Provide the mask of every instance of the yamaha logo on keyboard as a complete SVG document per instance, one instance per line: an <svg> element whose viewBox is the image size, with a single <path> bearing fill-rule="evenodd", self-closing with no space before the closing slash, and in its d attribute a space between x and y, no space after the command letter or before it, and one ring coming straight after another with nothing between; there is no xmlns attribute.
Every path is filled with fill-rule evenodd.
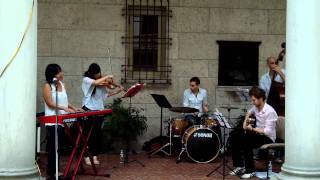
<svg viewBox="0 0 320 180"><path fill-rule="evenodd" d="M204 138L202 137L207 138L212 138L212 133L194 133L193 137L199 137Z"/></svg>

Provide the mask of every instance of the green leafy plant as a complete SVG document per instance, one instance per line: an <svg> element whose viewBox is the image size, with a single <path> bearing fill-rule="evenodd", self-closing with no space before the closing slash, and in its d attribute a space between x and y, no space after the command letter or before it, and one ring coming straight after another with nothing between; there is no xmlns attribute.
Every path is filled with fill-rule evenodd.
<svg viewBox="0 0 320 180"><path fill-rule="evenodd" d="M127 107L122 104L122 100L119 98L114 100L113 105L112 103L111 108L113 111L110 121L109 125L107 127L107 131L109 131L110 135L115 138L119 138L124 141L132 141L137 139L137 137L143 135L147 130L147 119L145 116L141 115L141 110L133 107L131 108Z"/></svg>

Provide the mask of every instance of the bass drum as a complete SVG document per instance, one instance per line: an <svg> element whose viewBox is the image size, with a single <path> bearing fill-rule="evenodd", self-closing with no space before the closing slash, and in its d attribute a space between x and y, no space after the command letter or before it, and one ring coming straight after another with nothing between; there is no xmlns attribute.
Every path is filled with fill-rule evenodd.
<svg viewBox="0 0 320 180"><path fill-rule="evenodd" d="M186 130L183 136L182 141L185 147L188 157L192 160L198 163L208 163L212 161L218 156L220 149L220 142L219 137L216 132L214 132L211 128L207 127L203 127L198 125L190 127Z"/></svg>

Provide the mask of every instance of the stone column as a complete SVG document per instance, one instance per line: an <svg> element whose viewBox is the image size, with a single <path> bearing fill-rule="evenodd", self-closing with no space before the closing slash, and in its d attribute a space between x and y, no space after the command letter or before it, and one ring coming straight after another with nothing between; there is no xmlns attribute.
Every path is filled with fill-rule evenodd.
<svg viewBox="0 0 320 180"><path fill-rule="evenodd" d="M39 179L38 172L35 162L35 150L36 116L36 77L37 71L36 67L37 61L37 1L35 0L33 7L33 0L0 0L0 73L3 71L11 57L15 54L15 53L27 28L31 13L32 20L30 25L15 58L0 78L0 179Z"/></svg>
<svg viewBox="0 0 320 180"><path fill-rule="evenodd" d="M308 179L320 179L320 89L320 13L319 9L320 5L320 0L308 0L304 1L298 0L287 0L287 25L286 40L287 44L286 97L285 149L285 162L279 175L273 179L288 179L293 180L297 179L301 180Z"/></svg>

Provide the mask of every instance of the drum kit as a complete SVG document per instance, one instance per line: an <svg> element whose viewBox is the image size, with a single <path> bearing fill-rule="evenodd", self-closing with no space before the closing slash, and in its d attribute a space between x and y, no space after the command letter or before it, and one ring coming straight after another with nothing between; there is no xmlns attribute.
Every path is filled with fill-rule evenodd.
<svg viewBox="0 0 320 180"><path fill-rule="evenodd" d="M169 156L176 155L178 164L182 159L182 155L186 155L187 158L197 163L210 163L218 157L219 153L224 154L226 141L226 130L231 128L228 122L230 118L230 111L233 109L238 109L238 107L230 107L232 106L220 107L228 110L228 116L227 120L217 109L214 113L199 113L199 110L191 107L172 107L171 105L164 95L155 94L151 94L155 101L161 109L160 128L160 138L162 135L162 108L167 108L170 112L180 113L180 116L170 117L167 123L167 134L168 138L162 146L149 152L149 157L159 153ZM194 124L188 118L189 114L201 120L200 123Z"/></svg>
<svg viewBox="0 0 320 180"><path fill-rule="evenodd" d="M177 158L177 163L181 161L181 157L183 153L186 153L187 157L193 161L199 163L208 163L214 160L219 154L221 147L220 132L220 128L217 121L214 116L206 115L201 115L201 125L194 125L188 120L183 117L170 118L168 122L169 129L170 143L166 144L170 146L170 151L169 155L171 155L171 147L174 147L180 151ZM175 107L168 110L178 113L196 113L199 111L197 109L188 107ZM178 139L178 141L171 141L172 138Z"/></svg>

